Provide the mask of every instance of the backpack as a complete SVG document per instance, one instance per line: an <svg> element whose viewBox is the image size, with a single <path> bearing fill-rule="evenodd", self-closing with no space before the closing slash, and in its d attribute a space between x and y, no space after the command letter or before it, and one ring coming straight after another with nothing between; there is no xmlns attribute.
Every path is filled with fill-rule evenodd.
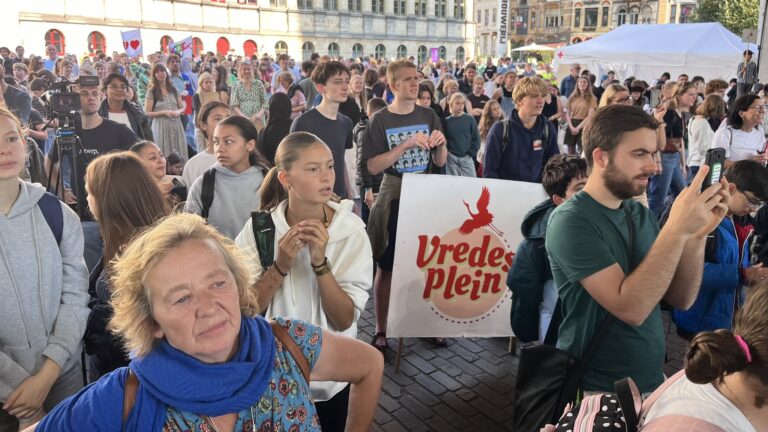
<svg viewBox="0 0 768 432"><path fill-rule="evenodd" d="M210 208L212 204L214 196L215 178L216 169L212 167L203 173L203 180L201 194L201 207L202 205L201 215L204 219L208 219Z"/></svg>
<svg viewBox="0 0 768 432"><path fill-rule="evenodd" d="M63 219L63 211L60 202L56 196L48 192L45 192L40 199L37 204L43 214L44 218L55 238L58 246L60 247L62 241L64 220Z"/></svg>
<svg viewBox="0 0 768 432"><path fill-rule="evenodd" d="M615 383L616 394L598 394L585 397L579 404L572 409L567 408L555 429L549 428L551 432L564 432L570 430L577 430L585 432L611 431L636 432L725 432L722 428L709 422L691 416L681 415L670 415L659 417L648 423L643 422L651 408L662 394L673 384L686 375L683 369L676 374L668 379L652 394L645 401L641 402L641 395L631 378L625 378Z"/></svg>
<svg viewBox="0 0 768 432"><path fill-rule="evenodd" d="M274 263L274 253L275 227L274 222L269 211L255 211L251 213L252 228L256 246L259 253L260 264L263 270L267 269Z"/></svg>
<svg viewBox="0 0 768 432"><path fill-rule="evenodd" d="M506 117L502 120L503 134L500 152L501 155L506 149L509 135L509 124L510 122L508 117ZM542 147L546 146L548 141L549 135L549 124L545 124L544 131L542 138Z"/></svg>
<svg viewBox="0 0 768 432"><path fill-rule="evenodd" d="M213 166L203 174L203 180L201 192L201 217L207 220L209 216L209 213L214 197L215 180L216 170ZM266 178L267 171L262 166L262 173Z"/></svg>

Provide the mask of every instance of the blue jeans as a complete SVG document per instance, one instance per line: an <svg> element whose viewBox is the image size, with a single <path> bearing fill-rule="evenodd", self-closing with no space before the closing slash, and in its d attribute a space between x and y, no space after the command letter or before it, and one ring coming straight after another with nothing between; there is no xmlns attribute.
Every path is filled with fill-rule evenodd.
<svg viewBox="0 0 768 432"><path fill-rule="evenodd" d="M689 166L688 168L687 185L690 185L694 177L695 177L699 170L700 166Z"/></svg>
<svg viewBox="0 0 768 432"><path fill-rule="evenodd" d="M662 169L662 173L651 178L648 187L648 192L649 208L656 218L660 218L665 208L666 200L671 191L672 200L686 187L686 183L680 163L680 153L661 153Z"/></svg>

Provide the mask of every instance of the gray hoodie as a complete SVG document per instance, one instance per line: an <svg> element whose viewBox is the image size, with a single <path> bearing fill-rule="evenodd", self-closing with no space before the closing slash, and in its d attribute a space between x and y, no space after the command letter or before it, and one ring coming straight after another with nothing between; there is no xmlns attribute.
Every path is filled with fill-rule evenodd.
<svg viewBox="0 0 768 432"><path fill-rule="evenodd" d="M88 275L83 256L83 233L77 215L62 203L64 225L60 248L37 203L45 191L41 186L20 181L21 187L20 195L7 216L0 214L0 314L2 321L0 328L0 401L4 401L23 381L40 369L46 357L58 364L65 374L78 360L88 315Z"/></svg>
<svg viewBox="0 0 768 432"><path fill-rule="evenodd" d="M233 239L239 234L252 211L257 210L260 204L260 187L264 177L261 166L252 166L239 174L217 163L212 166L216 171L213 201L209 210L208 222L222 234ZM184 209L188 213L194 213L200 215L202 211L201 195L204 175L200 175L191 186Z"/></svg>

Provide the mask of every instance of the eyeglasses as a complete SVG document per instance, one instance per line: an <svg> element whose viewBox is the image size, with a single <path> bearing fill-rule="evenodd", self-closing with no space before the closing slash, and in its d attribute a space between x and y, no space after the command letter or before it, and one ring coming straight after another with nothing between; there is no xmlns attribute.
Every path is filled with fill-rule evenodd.
<svg viewBox="0 0 768 432"><path fill-rule="evenodd" d="M764 105L757 105L759 106L751 107L748 109L753 109L759 112L764 112L767 110L768 106Z"/></svg>
<svg viewBox="0 0 768 432"><path fill-rule="evenodd" d="M748 206L752 208L757 209L763 206L764 202L761 200L755 197L750 197L746 192L742 191L740 191L745 197L746 198L748 202Z"/></svg>
<svg viewBox="0 0 768 432"><path fill-rule="evenodd" d="M127 90L128 86L127 86L123 84L111 84L107 87L110 89L115 90Z"/></svg>
<svg viewBox="0 0 768 432"><path fill-rule="evenodd" d="M619 99L616 100L616 103L621 104L630 104L633 102L633 98L630 96L629 96Z"/></svg>

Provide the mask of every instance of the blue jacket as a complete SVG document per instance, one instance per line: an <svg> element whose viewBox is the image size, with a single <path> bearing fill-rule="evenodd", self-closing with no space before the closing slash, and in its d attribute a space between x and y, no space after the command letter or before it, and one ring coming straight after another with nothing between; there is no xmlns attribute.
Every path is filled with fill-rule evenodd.
<svg viewBox="0 0 768 432"><path fill-rule="evenodd" d="M550 198L530 210L523 219L521 230L524 237L517 249L512 266L508 274L507 284L513 294L512 305L510 313L511 326L517 338L523 342L531 342L539 339L539 309L543 299L543 291L545 282L553 278L545 246L546 230L550 215L556 206Z"/></svg>
<svg viewBox="0 0 768 432"><path fill-rule="evenodd" d="M487 137L483 165L483 177L539 183L541 180L544 166L551 156L558 154L557 133L552 123L544 115L539 115L532 129L526 129L519 118L516 108L511 114L509 120L509 131L506 146L502 152L503 128L504 122L498 121L492 126ZM541 140L540 145L534 145L537 140ZM549 129L545 133L545 128Z"/></svg>
<svg viewBox="0 0 768 432"><path fill-rule="evenodd" d="M707 251L705 259L702 281L696 301L690 309L686 310L673 309L672 318L684 335L687 333L692 335L703 331L712 331L718 329L731 329L736 307L741 305L744 300L744 293L741 289L743 282L740 269L749 266L748 241L740 250L734 222L731 218L726 217L721 222L711 237L707 239Z"/></svg>

